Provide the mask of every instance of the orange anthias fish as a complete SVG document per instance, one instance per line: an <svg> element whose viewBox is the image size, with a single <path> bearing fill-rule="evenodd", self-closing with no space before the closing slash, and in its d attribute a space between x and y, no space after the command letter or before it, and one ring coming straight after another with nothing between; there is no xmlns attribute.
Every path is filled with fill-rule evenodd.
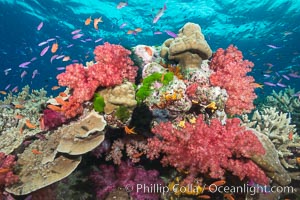
<svg viewBox="0 0 300 200"><path fill-rule="evenodd" d="M67 94L63 92L60 92L59 95L61 97L67 97Z"/></svg>
<svg viewBox="0 0 300 200"><path fill-rule="evenodd" d="M92 19L91 20L91 16L85 20L85 25L89 25L90 24Z"/></svg>
<svg viewBox="0 0 300 200"><path fill-rule="evenodd" d="M14 107L16 109L23 109L25 107L23 105L19 104L15 104Z"/></svg>
<svg viewBox="0 0 300 200"><path fill-rule="evenodd" d="M125 133L128 134L136 134L134 131L134 127L132 128L127 127L129 126L125 126Z"/></svg>
<svg viewBox="0 0 300 200"><path fill-rule="evenodd" d="M103 22L102 19L102 17L94 19L94 27L97 31L98 29L98 24L99 22Z"/></svg>
<svg viewBox="0 0 300 200"><path fill-rule="evenodd" d="M71 59L70 56L65 56L62 61L64 61L65 62L70 60Z"/></svg>
<svg viewBox="0 0 300 200"><path fill-rule="evenodd" d="M12 170L8 168L0 168L0 174L4 174Z"/></svg>
<svg viewBox="0 0 300 200"><path fill-rule="evenodd" d="M30 129L35 129L36 127L36 125L32 124L29 119L26 119L25 123L26 127L28 127Z"/></svg>
<svg viewBox="0 0 300 200"><path fill-rule="evenodd" d="M58 43L56 42L57 43L53 43L51 50L52 53L55 53L58 49Z"/></svg>
<svg viewBox="0 0 300 200"><path fill-rule="evenodd" d="M262 84L257 83L253 83L251 84L255 87L253 88L263 88L264 85Z"/></svg>
<svg viewBox="0 0 300 200"><path fill-rule="evenodd" d="M5 95L8 93L5 91L0 91L0 94Z"/></svg>
<svg viewBox="0 0 300 200"><path fill-rule="evenodd" d="M60 86L54 86L50 89L52 90L56 90L60 88Z"/></svg>
<svg viewBox="0 0 300 200"><path fill-rule="evenodd" d="M61 112L62 111L61 107L50 104L46 106L48 107L46 108L48 108L54 111Z"/></svg>
<svg viewBox="0 0 300 200"><path fill-rule="evenodd" d="M42 154L42 152L36 149L32 149L32 153L38 155L38 154Z"/></svg>

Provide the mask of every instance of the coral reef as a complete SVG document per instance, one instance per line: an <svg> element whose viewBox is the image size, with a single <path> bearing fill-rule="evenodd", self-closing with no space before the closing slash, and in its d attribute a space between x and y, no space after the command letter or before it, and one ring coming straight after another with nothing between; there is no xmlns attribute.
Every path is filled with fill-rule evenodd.
<svg viewBox="0 0 300 200"><path fill-rule="evenodd" d="M222 126L221 121L212 118L210 126L203 121L203 117L199 115L195 124L185 123L185 128L176 127L169 122L161 123L153 128L153 132L157 136L148 140L148 151L147 156L151 159L158 158L161 152L164 155L161 161L164 166L170 165L181 171L187 170L190 176L196 176L200 173L208 173L211 178L224 178L225 170L230 171L241 179L247 177L259 183L266 184L268 180L264 172L250 160L250 156L264 154L264 149L254 134L250 131L245 130L245 128L239 126L240 120L236 118L227 120L226 125Z"/></svg>
<svg viewBox="0 0 300 200"><path fill-rule="evenodd" d="M211 57L212 52L209 46L204 38L204 36L201 32L201 29L199 25L192 23L186 23L179 31L178 36L174 39L169 39L164 42L162 49L160 53L161 57L166 58L166 56L169 60L173 60L179 63L179 66L183 67L183 69L196 68L200 68L202 61L207 59Z"/></svg>
<svg viewBox="0 0 300 200"><path fill-rule="evenodd" d="M147 146L147 142L144 138L137 136L128 136L121 138L114 141L109 152L106 157L106 161L113 160L114 164L118 164L117 165L121 164L121 160L123 156L122 151L126 150L125 151L130 160L134 163L136 163L140 161L141 156L146 155L148 150Z"/></svg>
<svg viewBox="0 0 300 200"><path fill-rule="evenodd" d="M155 170L146 170L142 168L134 166L131 162L127 161L128 162L123 162L117 167L110 165L100 165L98 170L91 173L90 178L94 185L95 189L97 193L97 199L103 199L112 191L119 188L123 188L128 189L129 188L133 190L129 193L130 197L136 200L150 199L153 200L159 199L160 194L154 192L150 192L138 189L138 184L141 184L150 187L154 185L154 184L163 185L163 181L158 177L159 173Z"/></svg>
<svg viewBox="0 0 300 200"><path fill-rule="evenodd" d="M56 111L48 109L44 109L46 110L43 110L43 114L40 118L40 125L42 130L50 130L55 128L61 125L67 121L64 115Z"/></svg>
<svg viewBox="0 0 300 200"><path fill-rule="evenodd" d="M106 123L103 117L94 112L92 112L83 117L80 121L63 126L44 135L44 139L34 141L20 154L18 156L17 164L20 168L17 174L21 180L16 184L6 187L6 191L7 191L16 195L24 195L45 187L66 177L72 173L80 163L82 154L92 150L100 144L104 139L103 129L105 128Z"/></svg>
<svg viewBox="0 0 300 200"><path fill-rule="evenodd" d="M13 169L16 163L14 155L5 155L5 153L1 152L0 153L0 199L2 199L4 194L3 195L4 190L4 186L8 186L17 183L19 180L18 176L13 173Z"/></svg>
<svg viewBox="0 0 300 200"><path fill-rule="evenodd" d="M137 67L133 66L133 63L129 56L131 52L119 45L115 45L107 43L101 46L97 46L94 51L96 63L88 67L85 67L81 64L71 64L66 67L66 72L59 74L57 77L59 85L68 87L74 90L73 91L72 95L69 99L69 101L62 105L62 110L67 118L71 118L77 115L82 113L83 109L81 104L86 101L90 100L93 96L96 90L100 86L105 87L119 85L125 80L132 82L134 82L137 74Z"/></svg>
<svg viewBox="0 0 300 200"><path fill-rule="evenodd" d="M277 183L282 186L290 184L291 180L291 177L281 164L279 158L277 151L274 145L267 136L261 133L260 133L253 129L250 129L257 137L265 150L266 153L262 155L256 154L257 155L252 155L251 158L260 168L264 170L264 171L268 176L269 177Z"/></svg>
<svg viewBox="0 0 300 200"><path fill-rule="evenodd" d="M253 101L256 97L256 95L254 92L255 87L254 80L252 76L245 75L252 70L251 69L254 65L253 63L247 60L243 60L242 52L232 45L230 45L226 50L219 48L214 55L212 59L210 64L210 68L214 71L210 77L210 81L213 86L218 86L227 90L228 98L225 110L229 115L248 113L254 108Z"/></svg>
<svg viewBox="0 0 300 200"><path fill-rule="evenodd" d="M300 133L300 99L299 99L295 90L290 87L283 89L282 91L281 89L278 93L273 90L271 94L272 95L267 96L265 101L263 105L263 107L275 107L278 111L288 113L291 115L291 123L296 125L297 132Z"/></svg>
<svg viewBox="0 0 300 200"><path fill-rule="evenodd" d="M40 117L40 113L42 109L42 105L44 105L48 99L46 96L46 92L44 89L38 90L33 90L30 92L29 86L25 86L20 93L16 95L8 94L3 101L0 101L0 126L1 138L0 147L1 151L7 154L12 152L20 146L24 140L28 137L33 136L41 131L41 129L39 121Z"/></svg>

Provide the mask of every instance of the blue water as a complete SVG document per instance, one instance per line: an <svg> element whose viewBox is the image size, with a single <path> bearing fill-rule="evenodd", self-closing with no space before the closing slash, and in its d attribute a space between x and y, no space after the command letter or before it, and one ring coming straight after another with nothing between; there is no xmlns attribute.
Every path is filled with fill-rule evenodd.
<svg viewBox="0 0 300 200"><path fill-rule="evenodd" d="M7 85L12 84L6 91L10 91L16 86L20 88L28 84L34 89L44 87L51 95L57 92L50 89L57 84L56 77L60 72L55 68L65 66L75 60L84 63L93 59L93 50L95 46L107 42L122 45L129 48L139 44L154 45L161 45L169 36L163 31L168 30L176 32L187 22L193 22L199 24L213 52L218 48L226 48L231 44L236 45L243 53L245 58L255 63L255 68L251 73L259 84L266 81L275 83L279 82L292 87L299 91L300 80L296 78L284 79L280 75L300 72L300 1L296 0L174 0L161 0L151 1L129 0L127 6L121 9L117 9L118 0L103 1L97 0L15 0L0 0L0 90L4 90ZM45 56L40 56L40 52L45 46L38 47L39 43L50 38L55 38L59 45L58 54L63 54L71 57L71 61L54 60L51 65L50 59L53 54L48 51ZM102 17L103 23L99 23L99 29L95 30L92 24L86 27L84 23L89 16L93 18ZM151 22L158 11L165 3L167 8L164 14L155 25ZM263 90L258 90L259 95L269 94L272 89L279 91L281 87L271 87L266 85ZM82 29L83 37L73 41L71 32L77 29ZM34 57L38 58L25 69L18 67L23 62L29 61ZM126 32L137 28L143 29L136 35L130 35ZM36 68L39 72L33 80L32 73ZM37 27L41 22L45 23L39 32ZM154 31L162 31L162 35L155 35ZM24 70L28 73L21 79L21 74ZM93 40L84 42L79 40L89 38ZM99 43L93 42L99 38L103 38ZM280 48L275 49L266 45L273 45ZM268 78L262 75L267 73L272 75ZM11 68L6 76L4 70ZM124 23L128 24L123 28L119 27ZM72 43L73 47L67 48Z"/></svg>

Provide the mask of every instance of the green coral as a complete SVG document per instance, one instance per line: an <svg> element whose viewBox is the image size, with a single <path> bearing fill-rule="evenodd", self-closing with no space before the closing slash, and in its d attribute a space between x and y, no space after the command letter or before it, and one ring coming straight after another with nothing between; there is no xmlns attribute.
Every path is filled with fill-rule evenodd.
<svg viewBox="0 0 300 200"><path fill-rule="evenodd" d="M123 122L125 122L129 119L130 115L130 113L127 107L123 106L119 106L118 109L117 109L115 114L117 118Z"/></svg>
<svg viewBox="0 0 300 200"><path fill-rule="evenodd" d="M138 102L141 102L147 98L152 92L151 85L156 81L160 82L164 85L168 85L170 81L172 81L174 77L174 73L170 72L164 74L156 72L147 77L143 80L142 86L141 86L136 94L136 98Z"/></svg>
<svg viewBox="0 0 300 200"><path fill-rule="evenodd" d="M100 113L104 112L105 102L104 103L104 98L100 95L97 93L94 94L93 104L94 110L95 110Z"/></svg>

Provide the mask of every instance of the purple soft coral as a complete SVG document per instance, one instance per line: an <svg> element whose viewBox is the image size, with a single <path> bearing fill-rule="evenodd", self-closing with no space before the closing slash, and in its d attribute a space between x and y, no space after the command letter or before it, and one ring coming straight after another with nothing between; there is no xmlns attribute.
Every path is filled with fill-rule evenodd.
<svg viewBox="0 0 300 200"><path fill-rule="evenodd" d="M66 120L65 116L60 113L49 109L45 109L43 112L43 116L41 118L41 128L44 130L50 130L57 127L66 122Z"/></svg>
<svg viewBox="0 0 300 200"><path fill-rule="evenodd" d="M136 200L142 200L149 199L154 200L159 199L159 194L154 191L147 190L150 189L155 185L163 186L163 181L159 177L158 171L154 170L147 170L134 166L130 161L124 162L124 161L116 168L111 165L106 165L104 164L99 166L99 171L95 171L91 173L90 178L94 184L94 186L97 192L97 199L103 199L107 196L109 192L119 187L124 188L130 188L131 191L130 194L131 197Z"/></svg>

